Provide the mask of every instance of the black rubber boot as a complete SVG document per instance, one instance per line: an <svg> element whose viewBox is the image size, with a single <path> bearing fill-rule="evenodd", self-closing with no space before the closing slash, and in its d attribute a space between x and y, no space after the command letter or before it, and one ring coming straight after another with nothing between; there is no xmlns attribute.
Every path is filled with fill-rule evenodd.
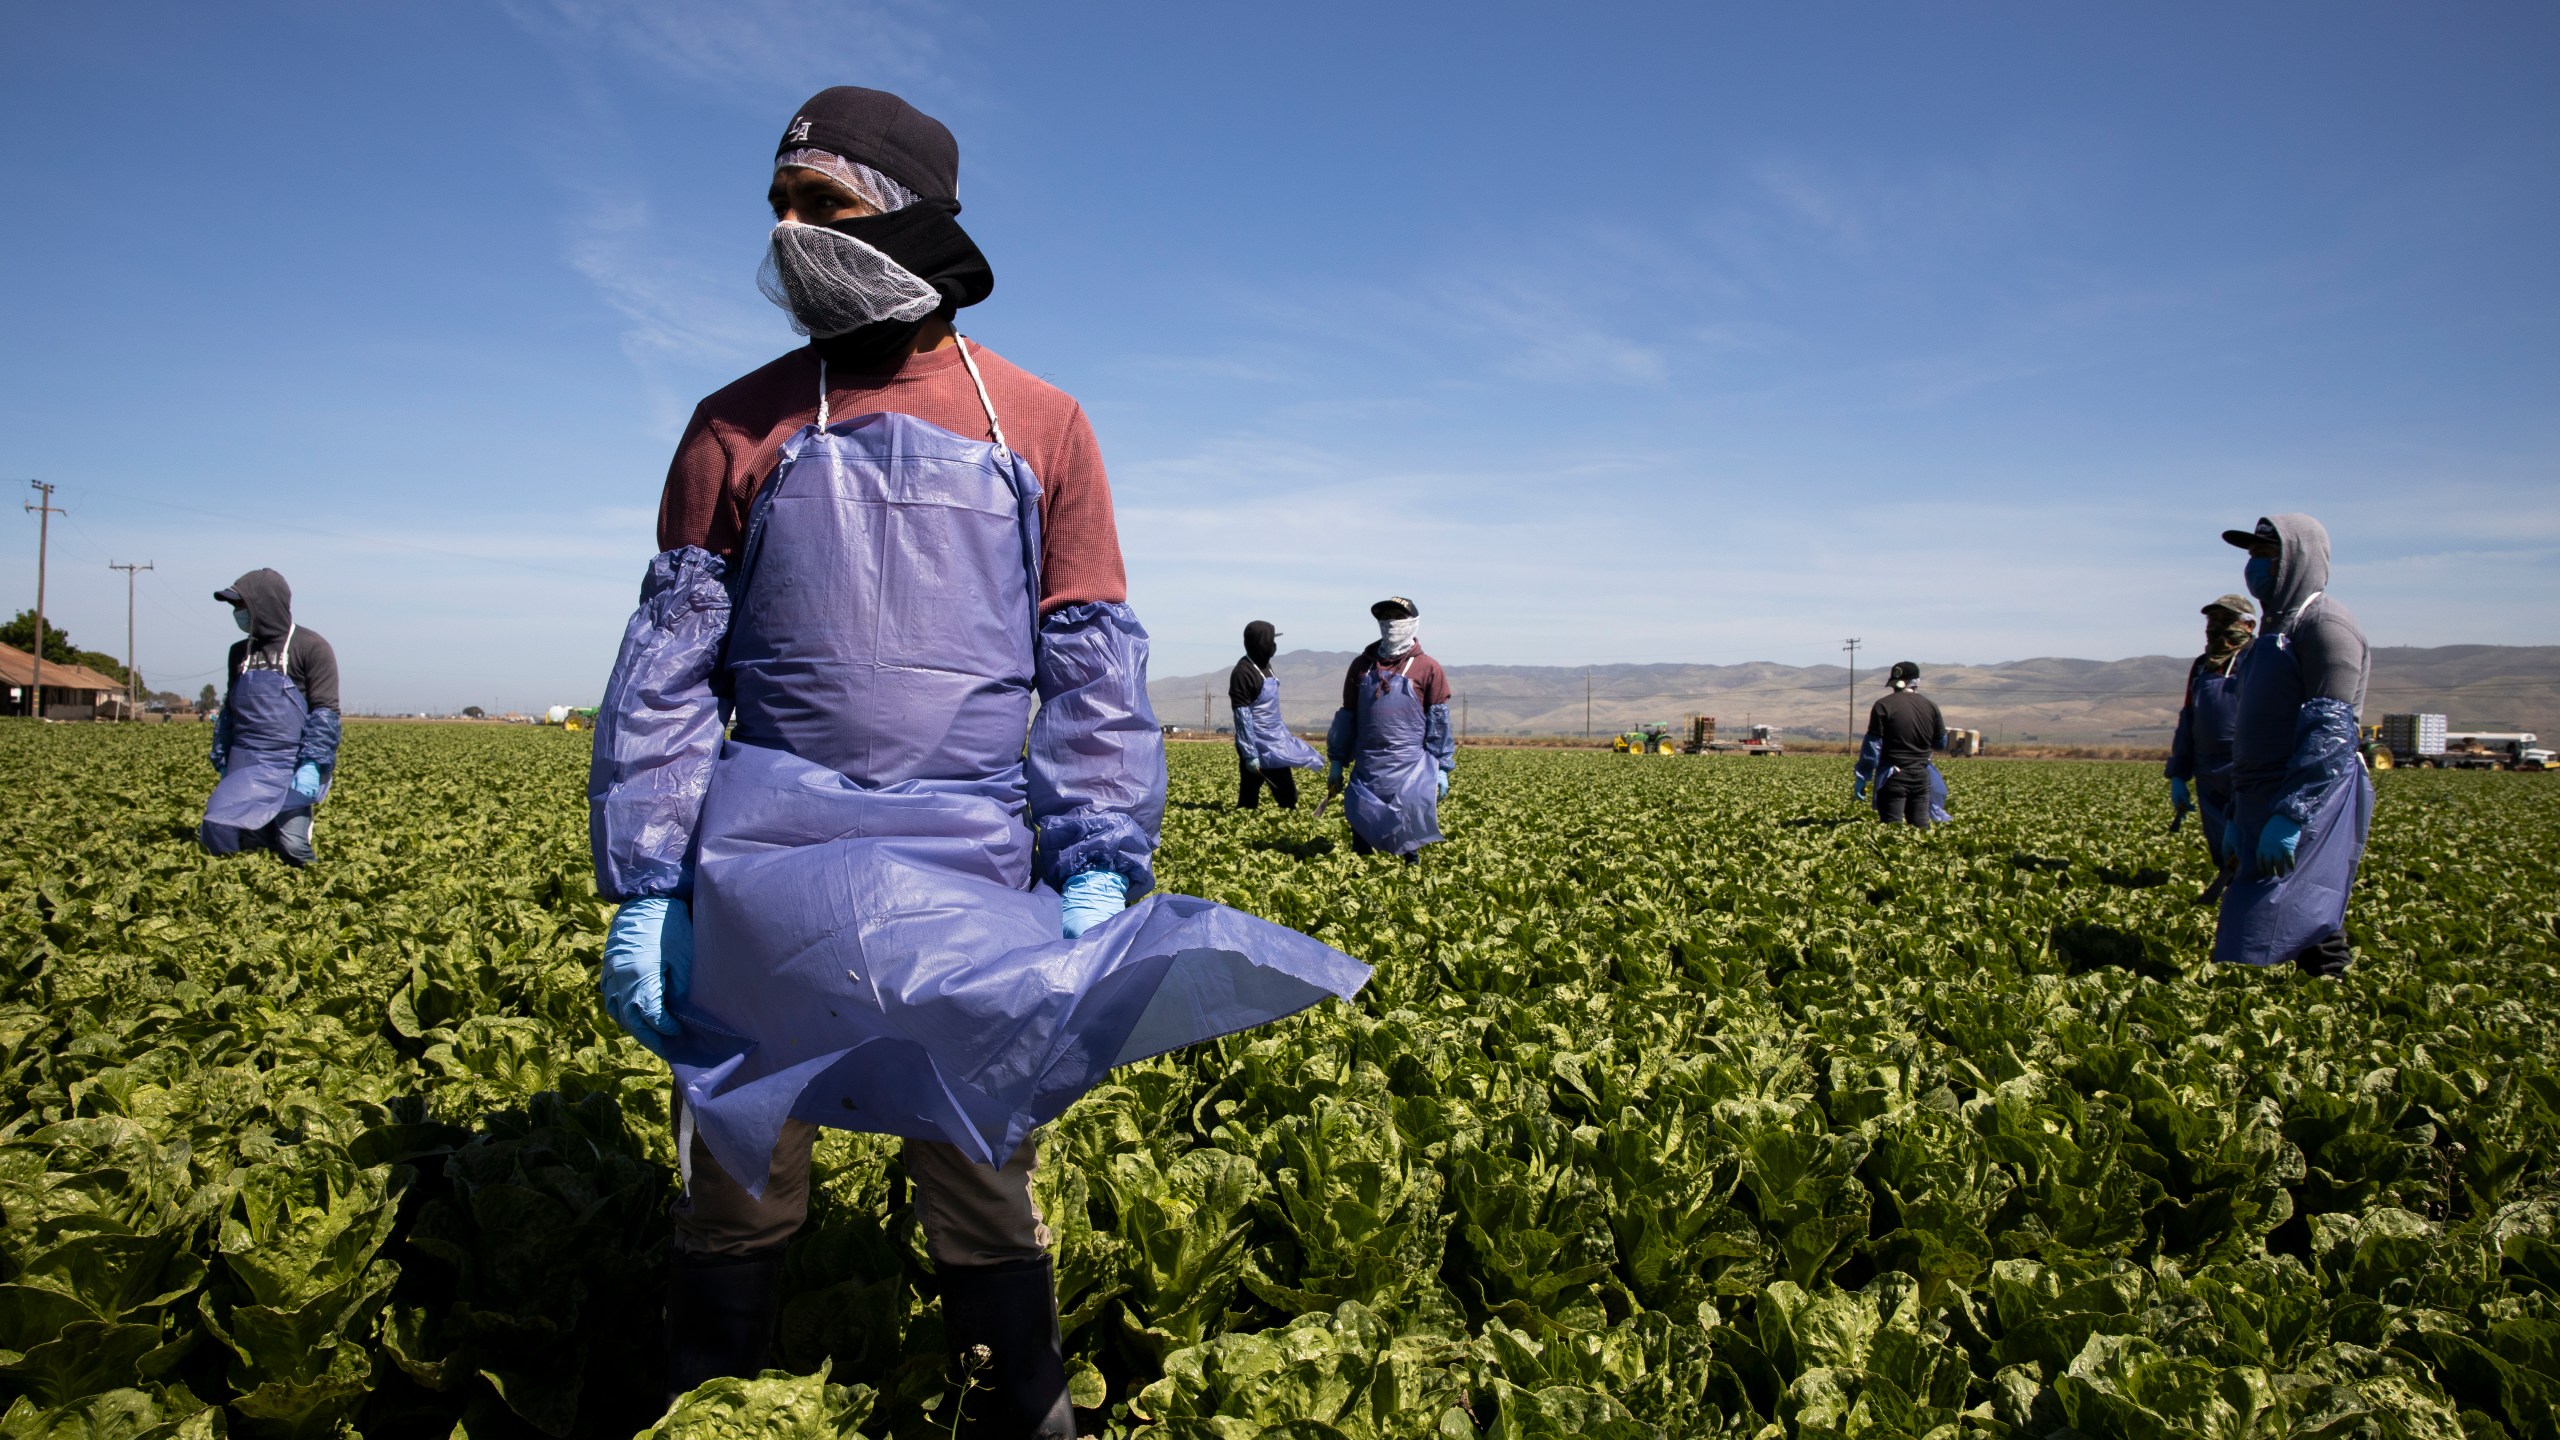
<svg viewBox="0 0 2560 1440"><path fill-rule="evenodd" d="M964 1440L1071 1440L1076 1433L1066 1383L1050 1261L1044 1258L986 1266L937 1265L953 1381L965 1388L957 1434Z"/></svg>
<svg viewBox="0 0 2560 1440"><path fill-rule="evenodd" d="M2217 903L2227 888L2232 872L2227 868L2217 870L2216 875L2206 888L2196 897L2196 904L2205 905Z"/></svg>
<svg viewBox="0 0 2560 1440"><path fill-rule="evenodd" d="M2352 962L2352 950L2344 931L2334 932L2293 956L2295 966L2305 973L2320 978L2335 980L2343 977Z"/></svg>
<svg viewBox="0 0 2560 1440"><path fill-rule="evenodd" d="M767 1366L781 1298L784 1258L779 1250L745 1257L673 1255L671 1262L664 1325L669 1402L713 1377L755 1377Z"/></svg>

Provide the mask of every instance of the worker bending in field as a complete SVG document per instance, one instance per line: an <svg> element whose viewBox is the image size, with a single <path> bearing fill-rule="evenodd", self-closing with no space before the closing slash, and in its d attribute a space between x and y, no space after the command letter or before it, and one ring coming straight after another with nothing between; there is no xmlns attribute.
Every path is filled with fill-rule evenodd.
<svg viewBox="0 0 2560 1440"><path fill-rule="evenodd" d="M1888 694L1874 702L1853 779L1853 798L1864 797L1872 784L1874 809L1882 821L1924 828L1947 819L1945 782L1930 759L1933 752L1947 748L1946 728L1938 706L1917 691L1920 670L1916 663L1904 660L1890 667Z"/></svg>
<svg viewBox="0 0 2560 1440"><path fill-rule="evenodd" d="M1381 636L1357 656L1346 673L1341 704L1328 730L1328 795L1341 794L1356 853L1385 852L1414 863L1422 846L1444 839L1437 826L1437 801L1448 793L1455 762L1455 744L1447 706L1451 688L1440 665L1420 648L1418 605L1398 595L1370 607Z"/></svg>
<svg viewBox="0 0 2560 1440"><path fill-rule="evenodd" d="M231 646L227 659L227 692L216 723L210 759L220 779L209 800L199 833L202 845L219 855L266 848L294 867L307 865L315 859L313 831L315 809L330 791L341 734L338 672L333 649L317 632L299 627L293 620L290 587L278 571L262 568L245 574L213 597L231 607L234 621L247 637Z"/></svg>
<svg viewBox="0 0 2560 1440"><path fill-rule="evenodd" d="M2343 605L2328 595L2330 552L2326 529L2306 514L2284 514L2260 519L2252 530L2223 532L2227 543L2247 549L2246 586L2262 605L2263 621L2234 666L2233 800L2221 843L2238 863L2219 910L2214 959L2256 965L2292 962L2309 973L2333 977L2345 972L2352 955L2342 922L2371 819L2373 792L2358 750L2360 712L2368 678L2369 650L2359 626Z"/></svg>
<svg viewBox="0 0 2560 1440"><path fill-rule="evenodd" d="M2217 896L2227 883L2234 857L2224 850L2221 837L2231 815L2232 747L2237 715L2232 675L2240 655L2255 635L2256 605L2246 596L2228 593L2204 606L2206 649L2191 664L2165 774L2169 781L2176 826L2191 811L2197 812L2210 857L2218 873L2205 898Z"/></svg>
<svg viewBox="0 0 2560 1440"><path fill-rule="evenodd" d="M661 499L659 542L597 718L589 790L598 890L616 902L601 977L607 1011L673 1069L681 1177L665 1323L671 1393L768 1363L788 1241L806 1218L816 1126L900 1135L953 1364L968 1376L953 1425L960 1437L1072 1436L1048 1245L1031 1193L1037 1130L1117 1066L1270 1020L1364 985L1368 968L1312 939L1203 900L1148 894L1167 782L1162 737L1145 696L1147 636L1128 606L1108 484L1087 418L1073 399L954 332L952 314L990 293L992 270L956 219L957 148L948 131L892 94L841 86L812 98L787 125L771 169L765 290L813 340L704 399L681 438Z"/></svg>
<svg viewBox="0 0 2560 1440"><path fill-rule="evenodd" d="M1238 809L1256 809L1263 787L1268 786L1277 805L1293 810L1297 803L1296 768L1319 769L1323 763L1309 745L1288 729L1282 717L1277 681L1271 669L1279 633L1269 622L1257 620L1244 627L1244 654L1230 674L1230 694L1234 736L1240 767Z"/></svg>

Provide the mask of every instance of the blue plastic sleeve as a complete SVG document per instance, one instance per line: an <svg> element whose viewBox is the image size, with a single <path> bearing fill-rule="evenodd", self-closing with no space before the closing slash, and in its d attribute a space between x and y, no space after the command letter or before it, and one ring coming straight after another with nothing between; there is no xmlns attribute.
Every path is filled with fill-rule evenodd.
<svg viewBox="0 0 2560 1440"><path fill-rule="evenodd" d="M590 835L598 891L607 900L690 895L692 842L724 727L715 683L731 610L723 560L703 549L686 547L653 557L597 716L589 775Z"/></svg>
<svg viewBox="0 0 2560 1440"><path fill-rule="evenodd" d="M1042 618L1037 634L1037 683L1041 704L1031 724L1026 761L1030 813L1042 877L1058 888L1082 871L1112 870L1126 879L1133 899L1154 888L1153 861L1168 787L1162 733L1145 692L1149 645L1145 630L1125 603L1070 604Z"/></svg>
<svg viewBox="0 0 2560 1440"><path fill-rule="evenodd" d="M1328 763L1334 766L1349 766L1355 757L1357 718L1353 708L1339 706L1329 725L1326 744Z"/></svg>
<svg viewBox="0 0 2560 1440"><path fill-rule="evenodd" d="M1237 747L1249 760L1258 754L1259 750L1254 741L1251 726L1251 711L1243 707L1233 707L1234 739Z"/></svg>
<svg viewBox="0 0 2560 1440"><path fill-rule="evenodd" d="M334 771L334 760L342 738L342 720L340 712L332 707L310 711L300 732L296 757L296 764L312 763L322 771L324 778Z"/></svg>
<svg viewBox="0 0 2560 1440"><path fill-rule="evenodd" d="M2346 702L2324 697L2304 701L2297 714L2295 745L2273 812L2304 826L2324 806L2334 789L2359 771L2356 713Z"/></svg>
<svg viewBox="0 0 2560 1440"><path fill-rule="evenodd" d="M1874 779L1880 765L1881 747L1881 738L1870 735L1862 743L1855 769L1855 779L1870 780Z"/></svg>
<svg viewBox="0 0 2560 1440"><path fill-rule="evenodd" d="M1443 703L1428 707L1425 724L1425 749L1440 770L1453 770L1455 761L1455 742L1453 729L1447 705Z"/></svg>
<svg viewBox="0 0 2560 1440"><path fill-rule="evenodd" d="M2170 754L2163 770L2164 776L2174 779L2192 779L2196 773L2194 755L2194 715L2193 680L2178 716Z"/></svg>
<svg viewBox="0 0 2560 1440"><path fill-rule="evenodd" d="M227 696L216 716L213 736L209 757L210 762L217 771L225 770L232 737L232 713Z"/></svg>

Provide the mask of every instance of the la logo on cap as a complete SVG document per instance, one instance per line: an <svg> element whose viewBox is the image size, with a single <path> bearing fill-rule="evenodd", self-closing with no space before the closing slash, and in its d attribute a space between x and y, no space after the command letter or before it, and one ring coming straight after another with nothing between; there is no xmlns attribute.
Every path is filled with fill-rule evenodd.
<svg viewBox="0 0 2560 1440"><path fill-rule="evenodd" d="M786 141L795 143L805 141L810 137L812 123L804 118L796 118L786 135Z"/></svg>

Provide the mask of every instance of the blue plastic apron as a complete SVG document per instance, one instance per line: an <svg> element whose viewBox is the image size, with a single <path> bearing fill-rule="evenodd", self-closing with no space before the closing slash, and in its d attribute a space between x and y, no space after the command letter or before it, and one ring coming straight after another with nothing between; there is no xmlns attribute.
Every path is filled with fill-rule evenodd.
<svg viewBox="0 0 2560 1440"><path fill-rule="evenodd" d="M1399 666L1376 665L1358 684L1356 762L1343 794L1343 814L1356 835L1375 850L1402 855L1444 839L1436 824L1437 788L1436 768L1425 746L1427 712L1406 675L1410 656Z"/></svg>
<svg viewBox="0 0 2560 1440"><path fill-rule="evenodd" d="M2234 676L2207 672L2197 676L2192 696L2192 740L2195 772L2192 781L2199 822L2217 866L2229 861L2219 854L2222 833L2233 814L2233 739L2237 726L2238 695Z"/></svg>
<svg viewBox="0 0 2560 1440"><path fill-rule="evenodd" d="M2334 776L2302 829L2291 870L2280 876L2262 876L2255 861L2259 834L2283 794L2284 771L2268 760L2288 744L2303 699L2299 663L2285 634L2254 640L2236 664L2231 687L2236 710L2233 804L2241 841L2237 872L2220 905L2213 959L2260 966L2284 963L2341 928L2370 824L2373 800L2372 785L2348 748L2345 772ZM2236 754L2241 743L2249 744L2251 757ZM2243 770L2241 759L2257 761Z"/></svg>
<svg viewBox="0 0 2560 1440"><path fill-rule="evenodd" d="M1354 996L1370 970L1321 942L1205 900L1154 893L1071 941L1060 938L1060 898L1034 881L1022 750L1034 700L1038 481L989 418L995 444L963 437L911 416L881 412L827 424L822 371L819 419L792 436L758 501L742 551L725 661L736 725L714 764L699 822L693 892L695 963L669 1056L691 1122L726 1171L758 1194L785 1119L946 1142L993 1166L1117 1065L1286 1016L1329 996Z"/></svg>
<svg viewBox="0 0 2560 1440"><path fill-rule="evenodd" d="M1235 741L1242 763L1253 768L1275 770L1296 768L1321 769L1324 762L1306 742L1289 730L1282 719L1276 678L1265 673L1256 701L1239 713L1240 729Z"/></svg>
<svg viewBox="0 0 2560 1440"><path fill-rule="evenodd" d="M237 853L243 841L284 815L313 805L291 789L302 731L309 712L306 699L284 670L294 631L290 626L272 669L254 665L255 655L231 685L227 701L229 740L226 771L209 799L200 833L204 844L217 853Z"/></svg>

